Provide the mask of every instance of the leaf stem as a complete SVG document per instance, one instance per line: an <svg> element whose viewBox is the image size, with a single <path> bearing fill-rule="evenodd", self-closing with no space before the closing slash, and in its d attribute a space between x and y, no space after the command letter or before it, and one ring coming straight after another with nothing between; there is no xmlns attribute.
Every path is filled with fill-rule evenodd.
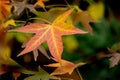
<svg viewBox="0 0 120 80"><path fill-rule="evenodd" d="M45 7L44 6L43 8L46 13L47 11Z"/></svg>
<svg viewBox="0 0 120 80"><path fill-rule="evenodd" d="M83 79L78 69L79 68L76 68L76 72L77 72L80 79L80 80L84 80Z"/></svg>
<svg viewBox="0 0 120 80"><path fill-rule="evenodd" d="M71 8L68 2L66 1L68 0L64 0L66 4L67 4L69 8Z"/></svg>
<svg viewBox="0 0 120 80"><path fill-rule="evenodd" d="M14 22L25 22L27 21L23 21L17 20Z"/></svg>
<svg viewBox="0 0 120 80"><path fill-rule="evenodd" d="M49 5L45 7L48 8L53 7L57 7L61 6L65 7L67 5L60 4L57 4L53 5Z"/></svg>
<svg viewBox="0 0 120 80"><path fill-rule="evenodd" d="M39 19L50 24L53 24L51 22L45 19L41 18L31 18L28 20L35 19Z"/></svg>

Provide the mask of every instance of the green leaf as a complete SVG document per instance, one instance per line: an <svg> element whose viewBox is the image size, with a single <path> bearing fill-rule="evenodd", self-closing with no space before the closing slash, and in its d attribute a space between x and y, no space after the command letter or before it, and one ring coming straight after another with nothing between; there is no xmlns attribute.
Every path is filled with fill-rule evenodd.
<svg viewBox="0 0 120 80"><path fill-rule="evenodd" d="M33 75L24 79L26 80L44 80L55 79L59 79L56 77L51 75L44 70L39 66L39 71L38 72L36 71L23 70L22 73L27 74Z"/></svg>

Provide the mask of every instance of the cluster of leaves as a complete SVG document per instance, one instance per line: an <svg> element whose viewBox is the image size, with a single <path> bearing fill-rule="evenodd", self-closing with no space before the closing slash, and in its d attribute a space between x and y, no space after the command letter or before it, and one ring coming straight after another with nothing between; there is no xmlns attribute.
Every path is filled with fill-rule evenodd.
<svg viewBox="0 0 120 80"><path fill-rule="evenodd" d="M47 2L43 0L38 0L34 5L33 3L31 4L30 5L29 0L24 0L20 2L19 1L9 0L2 1L4 0L0 1L1 5L1 25L3 24L6 26L0 27L4 29L0 29L2 31L6 33L6 34L8 33L4 31L10 27L8 26L15 26L20 24L16 21L19 20L20 17L26 13L28 17L27 18L26 20L28 20L27 22L21 24L26 25L21 27L21 25L18 29L10 30L8 31L11 32L20 32L31 33L36 34L31 38L30 39L26 37L23 37L27 39L27 42L22 46L26 48L17 56L20 56L28 53L32 51L33 51L34 60L37 61L38 54L38 50L40 50L47 58L52 59L57 63L55 63L49 64L44 66L49 67L56 67L56 69L50 74L53 75L59 75L67 73L71 74L75 68L86 63L81 62L77 64L67 61L63 59L62 58L63 47L62 38L63 35L82 34L88 33L87 32L75 27L73 24L72 17L70 15L73 11L75 16L76 12L73 7L70 8L66 6L65 8L60 7L56 8L50 8L50 10L48 12L45 8L44 2ZM10 51L2 56L2 51L1 50L1 71L0 73L2 74L12 70L7 69L9 70L4 69L4 65L7 66L10 66L9 64L3 62L9 61L8 63L12 62L11 66L14 66L15 65L21 67L20 65L19 65L10 58ZM36 73L32 72L32 76L33 74L36 78L44 80L51 78L56 78L51 76L41 68L40 68L39 72ZM37 20L37 22L31 21L29 21L31 18L29 17L31 12L36 15L38 15L42 16L43 13L49 16L50 16L50 21L46 19L42 18L40 18L40 20ZM50 52L51 56L48 55L42 45L43 42L47 42ZM81 22L90 28L89 21L90 23L89 19L87 22L85 21L83 16L83 20L80 20ZM19 68L21 69L19 70L15 70L11 71L14 73L17 71L19 74L20 72L24 73L23 69L22 71L23 68ZM37 12L36 7L41 7L46 11L38 11ZM80 14L81 17L83 12L83 11L78 8L76 8L77 12L81 13ZM52 19L52 15L55 14L56 14L57 10L60 10L58 14L54 16L56 18ZM89 17L86 11L87 16L86 14L85 18ZM30 77L25 79L28 80L32 78ZM43 23L40 23L41 20L42 20ZM7 57L5 56L9 54L9 56ZM10 8L9 9L9 10L6 9ZM41 14L38 13L41 12ZM38 24L38 21L40 22ZM40 73L40 74L37 73L41 72ZM17 77L19 75L18 73ZM90 31L92 32L91 29ZM45 18L47 18L46 16ZM31 74L30 72L29 74ZM46 79L45 77L46 75ZM3 11L5 12L2 12ZM50 22L51 21L53 22ZM16 25L15 23L16 22ZM3 48L3 45L2 46ZM39 77L36 77L37 76Z"/></svg>
<svg viewBox="0 0 120 80"><path fill-rule="evenodd" d="M0 45L0 74L3 74L7 72L12 71L13 75L16 80L20 75L21 73L26 74L30 77L25 78L25 80L32 80L34 79L39 80L60 79L54 75L60 75L68 73L68 74L72 74L72 73L76 67L86 64L84 62L74 63L63 59L62 56L64 47L63 44L62 37L64 36L76 34L93 34L93 31L89 23L92 22L98 22L98 20L93 17L91 17L89 11L85 11L81 10L77 4L75 2L77 1L73 1L74 5L70 4L65 0L64 0L65 4L61 5L62 4L50 5L45 5L45 2L51 2L48 0L21 0L22 1L14 0L0 0L0 38L1 36ZM55 67L55 70L51 73L49 73L40 67L40 65L36 66L38 67L37 71L32 71L28 70L21 65L20 65L16 62L10 58L12 54L10 49L8 45L7 45L13 36L16 38L21 42L23 43L22 47L25 49L16 56L18 57L27 54L31 52L33 53L34 60L37 61L39 53L39 51L46 57L50 60L52 60L55 62L48 64L42 66L46 67ZM111 64L111 68L112 67L117 64L120 59L119 57L118 59L119 54L115 53L104 57L108 57L112 56L110 60ZM81 23L85 29L85 31L75 27L75 24L79 24L77 23ZM46 41L50 52L50 56L49 54L43 46L43 45ZM10 37L6 42L6 36L11 34L12 32L12 37ZM19 32L26 33L32 33L32 35L30 34L23 34L17 35L15 34L19 34ZM4 52L4 50L7 46L8 52ZM12 27L12 28L17 27L17 29L14 29L8 30L8 29ZM11 69L7 67L15 67L15 69ZM118 60L116 62L114 65L114 60Z"/></svg>

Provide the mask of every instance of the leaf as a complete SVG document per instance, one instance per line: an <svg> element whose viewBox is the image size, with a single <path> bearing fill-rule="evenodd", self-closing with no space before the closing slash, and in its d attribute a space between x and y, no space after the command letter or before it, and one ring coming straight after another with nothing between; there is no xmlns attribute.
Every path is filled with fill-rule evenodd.
<svg viewBox="0 0 120 80"><path fill-rule="evenodd" d="M27 34L21 33L13 33L13 34L17 41L21 42L19 43L24 43L28 41L28 39L32 37L32 34L28 34L26 33Z"/></svg>
<svg viewBox="0 0 120 80"><path fill-rule="evenodd" d="M113 49L108 49L111 54L108 55L108 57L112 57L108 60L110 60L110 68L115 66L118 65L118 64L120 60L120 53L118 53L112 50Z"/></svg>
<svg viewBox="0 0 120 80"><path fill-rule="evenodd" d="M0 22L4 20L6 18L7 18L10 13L10 8L11 8L9 4L8 6L9 0L0 0ZM9 10L8 11L8 9L9 9Z"/></svg>
<svg viewBox="0 0 120 80"><path fill-rule="evenodd" d="M38 54L38 50L45 56L49 59L50 59L50 58L47 53L45 49L41 44L37 49L33 50L34 60L37 61Z"/></svg>
<svg viewBox="0 0 120 80"><path fill-rule="evenodd" d="M4 27L4 25L2 24L0 24L0 47L2 45L5 38L6 33Z"/></svg>
<svg viewBox="0 0 120 80"><path fill-rule="evenodd" d="M35 4L36 7L37 5L43 7L41 8L45 8L44 2L49 1L47 0L38 0Z"/></svg>
<svg viewBox="0 0 120 80"><path fill-rule="evenodd" d="M20 67L21 67L17 62L12 59L11 58L11 49L7 44L6 46L6 42L3 43L5 44L1 46L0 44L0 75L10 71L13 71L19 68Z"/></svg>
<svg viewBox="0 0 120 80"><path fill-rule="evenodd" d="M26 45L25 49L21 52L18 56L22 55L34 50L40 45L44 42L47 41L49 49L50 49L51 54L54 58L55 59L57 60L55 61L59 61L61 59L61 55L63 51L63 45L61 36L65 35L78 34L83 34L87 32L84 32L84 31L77 28L72 25L73 24L67 21L66 20L70 14L73 10L74 9L71 9L67 11L59 16L54 20L52 24L43 24L35 23L21 27L15 30L11 30L11 31L18 32L35 33L35 35L30 39Z"/></svg>
<svg viewBox="0 0 120 80"><path fill-rule="evenodd" d="M105 9L104 3L101 1L100 1L96 3L95 2L90 4L90 6L88 8L88 12L89 12L91 17L96 20L101 20L99 19L103 18Z"/></svg>
<svg viewBox="0 0 120 80"><path fill-rule="evenodd" d="M22 73L31 75L33 75L24 79L25 80L44 80L55 79L59 79L56 77L51 75L45 71L39 66L39 71L38 72L34 71L24 70L21 71Z"/></svg>
<svg viewBox="0 0 120 80"><path fill-rule="evenodd" d="M12 59L7 57L5 58L7 59L1 58L0 59L1 59L0 64L2 64L8 66L21 66L19 64Z"/></svg>
<svg viewBox="0 0 120 80"><path fill-rule="evenodd" d="M77 8L78 10L79 11L73 14L73 19L74 23L76 23L80 22L88 31L88 32L92 34L92 32L93 32L91 27L89 23L92 22L98 22L98 21L93 19L90 15L88 11L82 11L81 9Z"/></svg>
<svg viewBox="0 0 120 80"><path fill-rule="evenodd" d="M114 51L115 51L115 52L120 50L120 42L116 43L110 48Z"/></svg>
<svg viewBox="0 0 120 80"><path fill-rule="evenodd" d="M12 19L9 20L4 23L5 28L6 27L10 25L15 26L16 26L15 21Z"/></svg>
<svg viewBox="0 0 120 80"><path fill-rule="evenodd" d="M19 70L20 69L22 69L21 64L20 66L17 62L10 58L10 49L7 47L8 48L4 47L5 48L2 52L2 55L0 52L0 75L1 75L8 72L12 72L13 76L15 79L16 80L17 80L17 79L20 75L21 74ZM2 49L1 48L1 50L2 50Z"/></svg>
<svg viewBox="0 0 120 80"><path fill-rule="evenodd" d="M115 67L113 66L118 65L118 64L120 60L120 54L119 53L115 53L110 59L110 67Z"/></svg>
<svg viewBox="0 0 120 80"><path fill-rule="evenodd" d="M54 7L56 8L52 8L46 12L44 12L38 11L36 15L37 15L37 18L41 18L47 20L51 22L53 22L57 17L58 16L64 12L68 10L68 8ZM36 19L35 22L44 23L46 22L42 21ZM52 15L52 16L51 17L51 15Z"/></svg>
<svg viewBox="0 0 120 80"><path fill-rule="evenodd" d="M3 30L10 28L9 27L9 25L16 26L15 21L13 19L9 19L11 20L7 20L6 22L1 22L0 25L0 30L4 29Z"/></svg>
<svg viewBox="0 0 120 80"><path fill-rule="evenodd" d="M77 64L75 64L73 63L62 59L60 62L62 63L54 63L46 65L44 66L49 67L57 67L54 72L51 73L51 75L59 75L68 73L71 74L73 72L76 67L86 64L85 63L81 62Z"/></svg>
<svg viewBox="0 0 120 80"><path fill-rule="evenodd" d="M7 56L8 54L6 56L4 55L0 55L1 56L0 59L0 75L10 71L12 71L16 70L20 67L21 67L19 64L9 57ZM15 69L14 70L14 68L15 68Z"/></svg>
<svg viewBox="0 0 120 80"><path fill-rule="evenodd" d="M15 1L11 3L11 5L16 7L15 11L13 12L18 15L19 15L27 8L32 12L36 12L35 7L34 9L34 5L30 4L27 3L27 0L23 0L23 2L19 2Z"/></svg>
<svg viewBox="0 0 120 80"><path fill-rule="evenodd" d="M9 25L15 26L15 23L13 19L11 19L5 22L1 21L3 22L0 22L0 36L1 40L0 38L0 44L4 44L3 43L5 40L6 35L7 31L7 30L9 27Z"/></svg>

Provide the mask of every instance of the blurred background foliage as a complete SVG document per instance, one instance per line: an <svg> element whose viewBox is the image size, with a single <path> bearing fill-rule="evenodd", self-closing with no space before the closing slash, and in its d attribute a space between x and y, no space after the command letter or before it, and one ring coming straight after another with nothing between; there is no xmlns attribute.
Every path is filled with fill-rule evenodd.
<svg viewBox="0 0 120 80"><path fill-rule="evenodd" d="M76 35L68 36L64 36L63 39L64 47L64 51L62 57L67 60L71 61L75 63L82 61L87 62L87 64L83 66L78 68L84 80L120 80L119 75L120 77L120 64L119 64L112 68L109 68L110 63L109 58L104 56L105 55L109 53L107 48L111 48L116 51L119 52L120 52L120 46L115 47L120 43L120 8L119 0L75 0L75 1L83 11L88 10L90 14L94 19L99 20L99 22L94 23L90 23L93 29L93 34ZM10 52L14 53L10 56L19 63L28 67L29 66L37 65L34 61L30 61L34 59L32 58L30 58L29 55L31 55L32 54L28 54L28 56L22 57L16 57L18 53L22 50L20 46L21 46L21 44L27 41L25 37L29 37L33 35L27 34L24 37L22 33L6 33L5 41L3 45L4 45L4 49L0 47L1 51L0 52L4 52L7 56ZM55 4L60 3L64 3L60 0L49 0L51 1L45 4L49 4L53 3ZM74 24L78 27L84 29L80 22L79 24ZM42 63L41 64L47 63L50 61L38 61ZM67 0L71 5L72 1L73 0ZM46 47L48 45L44 44L42 44ZM26 61L23 63L21 62ZM5 76L7 75L6 73Z"/></svg>
<svg viewBox="0 0 120 80"><path fill-rule="evenodd" d="M73 39L71 39L72 37L70 39L68 42L68 44L66 40L65 47L65 49L63 55L64 58L66 59L74 62L79 61L85 61L89 63L83 66L78 68L80 71L84 80L120 80L119 78L120 74L119 75L120 69L120 64L112 68L109 68L109 64L110 64L109 60L109 56L107 59L107 57L105 58L104 54L108 54L109 53L107 49L107 48L111 48L116 51L119 52L120 49L119 46L115 46L119 44L120 40L120 22L119 18L120 14L120 9L117 8L120 6L119 2L116 1L118 0L112 1L114 0L93 0L96 2L92 2L92 0L81 0L80 4L81 9L89 11L91 16L95 19L99 20L99 22L97 23L90 23L93 29L93 34L79 35L75 35ZM69 44L72 42L71 40L74 40L74 46L72 47L73 44ZM82 25L80 24L75 25L81 28ZM74 51L69 51L70 48L69 48L71 45L71 50L73 50ZM77 44L76 43L79 43L79 45ZM69 47L66 46L70 45L69 46ZM75 45L76 44L76 48Z"/></svg>

